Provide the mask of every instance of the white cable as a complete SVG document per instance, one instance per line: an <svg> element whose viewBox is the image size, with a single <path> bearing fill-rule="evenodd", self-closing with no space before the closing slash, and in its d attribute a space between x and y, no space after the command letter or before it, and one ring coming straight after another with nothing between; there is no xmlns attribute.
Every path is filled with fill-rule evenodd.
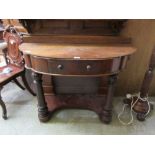
<svg viewBox="0 0 155 155"><path fill-rule="evenodd" d="M149 114L151 109L150 104L148 100L148 97L144 98L141 98L140 96L140 92L137 96L137 100L136 98L135 103L133 97L135 95L131 95L130 98L132 98L132 99L130 110L130 114L131 118L128 122L123 122L125 121L121 120L121 116L122 116L125 110L126 106L129 106L126 104L124 105L122 111L118 114L118 118L121 124L125 125L129 125L133 123L133 114L134 110L133 109L139 99L143 101L146 101L148 105L148 110L146 114L144 115L147 116Z"/></svg>

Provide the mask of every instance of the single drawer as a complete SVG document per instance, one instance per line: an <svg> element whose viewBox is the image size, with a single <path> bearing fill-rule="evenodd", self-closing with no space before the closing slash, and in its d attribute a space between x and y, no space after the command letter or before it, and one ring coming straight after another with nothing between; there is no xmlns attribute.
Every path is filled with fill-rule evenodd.
<svg viewBox="0 0 155 155"><path fill-rule="evenodd" d="M104 74L108 74L110 73L119 71L120 63L120 58L113 58L115 59L101 60L48 60L48 69L49 73L60 75L93 75Z"/></svg>

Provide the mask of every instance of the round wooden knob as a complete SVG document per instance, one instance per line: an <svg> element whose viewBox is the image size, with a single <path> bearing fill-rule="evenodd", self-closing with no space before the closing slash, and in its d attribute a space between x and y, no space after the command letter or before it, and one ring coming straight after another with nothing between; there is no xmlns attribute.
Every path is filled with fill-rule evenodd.
<svg viewBox="0 0 155 155"><path fill-rule="evenodd" d="M63 68L63 65L59 65L56 67L60 70L64 69Z"/></svg>
<svg viewBox="0 0 155 155"><path fill-rule="evenodd" d="M86 66L87 71L90 71L91 70L91 66L89 65Z"/></svg>

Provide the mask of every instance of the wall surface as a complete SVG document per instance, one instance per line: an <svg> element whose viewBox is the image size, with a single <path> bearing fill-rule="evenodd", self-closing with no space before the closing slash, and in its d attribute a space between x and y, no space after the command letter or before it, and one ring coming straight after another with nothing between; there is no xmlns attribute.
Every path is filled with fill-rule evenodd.
<svg viewBox="0 0 155 155"><path fill-rule="evenodd" d="M117 86L116 91L116 95L124 95L127 93L135 93L139 92L142 81L144 77L145 72L147 68L150 57L153 47L155 44L155 20L128 20L126 24L125 23L125 27L123 30L121 35L124 36L131 37L133 42L133 45L137 48L137 52L132 56L128 62L126 69L121 73L119 77ZM149 95L155 95L155 77L154 77L152 82L150 91Z"/></svg>

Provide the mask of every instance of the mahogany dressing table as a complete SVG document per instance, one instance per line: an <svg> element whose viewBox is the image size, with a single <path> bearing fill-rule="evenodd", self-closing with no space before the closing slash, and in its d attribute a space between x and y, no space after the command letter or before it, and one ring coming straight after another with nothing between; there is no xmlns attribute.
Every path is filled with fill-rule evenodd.
<svg viewBox="0 0 155 155"><path fill-rule="evenodd" d="M61 19L57 20L35 19L31 20L25 19L20 20L2 20L4 25L11 24L15 26L20 32L22 29L24 43L19 47L24 53L27 71L27 79L32 88L36 87L38 102L38 113L40 121L44 122L48 121L51 115L55 110L63 108L75 108L90 109L97 113L103 122L108 123L111 121L112 113L112 98L114 90L114 86L117 80L118 73L126 66L126 63L131 54L135 51L131 44L131 39L122 37L119 35L127 20L86 20L88 19L80 20L66 20ZM33 72L33 79L32 75Z"/></svg>
<svg viewBox="0 0 155 155"><path fill-rule="evenodd" d="M29 36L25 37L25 42L18 48L23 52L27 69L30 69L33 73L33 77L37 95L38 101L38 114L40 121L45 122L49 120L51 113L58 109L63 108L79 108L88 109L92 110L98 114L101 121L108 123L111 121L112 113L112 99L114 90L114 86L116 82L118 74L125 67L128 57L135 52L136 49L129 44L119 44L121 43L113 44L114 40L122 42L122 38L117 37L91 36L74 36L70 35L66 36L48 36L49 43L45 43L42 41L38 41L39 35ZM55 77L59 78L60 82L62 76L67 82L62 84L62 87L66 87L63 89L72 89L69 83L69 78L75 79L73 85L80 88L79 93L74 92L72 93L66 92L61 93L58 89L61 87L61 82L57 86L55 81ZM52 95L44 94L45 91L42 84L42 75L50 75L50 80L52 87L51 86ZM86 83L92 84L88 77L96 79L97 78L101 78L98 82L99 87L94 91L89 90L91 88L86 88L85 82L81 84L79 78L83 79ZM87 89L88 89L87 93L83 93L83 89ZM45 40L47 36L42 36ZM31 38L31 42L29 42L29 37ZM107 40L111 40L108 44Z"/></svg>

